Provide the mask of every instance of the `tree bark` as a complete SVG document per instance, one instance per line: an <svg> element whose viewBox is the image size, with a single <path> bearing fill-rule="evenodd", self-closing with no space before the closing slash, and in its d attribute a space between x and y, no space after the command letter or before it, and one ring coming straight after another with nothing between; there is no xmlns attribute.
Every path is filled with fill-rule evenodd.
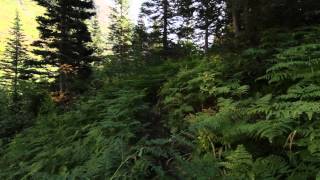
<svg viewBox="0 0 320 180"><path fill-rule="evenodd" d="M163 38L162 40L165 57L167 55L168 47L168 9L169 7L168 0L163 0Z"/></svg>
<svg viewBox="0 0 320 180"><path fill-rule="evenodd" d="M231 3L231 9L232 17L233 31L235 35L235 36L239 36L240 32L240 26L241 28L240 21L240 10L237 4L237 0L232 0Z"/></svg>
<svg viewBox="0 0 320 180"><path fill-rule="evenodd" d="M210 26L206 25L205 34L205 44L204 48L205 54L208 54L209 48L209 27Z"/></svg>

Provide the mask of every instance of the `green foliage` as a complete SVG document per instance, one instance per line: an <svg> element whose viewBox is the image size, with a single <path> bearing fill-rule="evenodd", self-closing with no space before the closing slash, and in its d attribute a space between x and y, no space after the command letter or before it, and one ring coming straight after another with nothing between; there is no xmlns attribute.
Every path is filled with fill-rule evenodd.
<svg viewBox="0 0 320 180"><path fill-rule="evenodd" d="M3 146L0 150L0 179L220 179L271 179L316 179L320 170L320 106L319 102L320 96L319 67L320 51L319 26L312 26L293 30L273 29L262 33L261 43L257 46L234 50L218 51L214 56L200 57L196 54L179 61L170 60L161 62L154 61L146 63L129 62L125 72L116 64L108 63L104 69L95 73L94 80L88 86L91 90L86 95L79 98L76 103L62 108L54 104L46 93L29 84L25 84L23 94L25 111L32 109L31 104L40 103L34 107L40 107L33 115L21 113L22 117L35 120L33 125L19 133L14 138L0 142ZM0 126L8 128L10 123L2 124L8 117L8 107L0 107ZM9 103L6 94L1 92L0 103Z"/></svg>
<svg viewBox="0 0 320 180"><path fill-rule="evenodd" d="M52 178L80 178L115 179L147 177L161 172L161 168L153 164L151 157L158 157L165 156L158 146L165 145L167 140L163 141L159 140L145 141L151 135L152 131L148 131L152 118L151 114L146 112L152 112L150 105L146 100L149 93L153 86L157 86L168 74L164 73L166 68L170 75L170 66L164 65L160 70L156 67L150 73L158 72L159 71L165 74L150 74L150 76L143 74L136 74L137 79L124 79L110 84L108 83L96 94L79 102L72 110L63 114L57 110L47 110L47 108L51 108L50 103L42 107L48 107L41 110L41 114L37 119L35 125L31 128L18 135L8 144L0 161L0 177L5 179Z"/></svg>
<svg viewBox="0 0 320 180"><path fill-rule="evenodd" d="M114 60L119 61L122 63L129 59L130 57L129 56L132 38L132 31L133 33L132 23L129 18L129 4L128 0L114 0L114 7L112 8L112 12L110 16L111 23L109 29L110 29L109 40L110 40L112 44L112 48L114 55Z"/></svg>
<svg viewBox="0 0 320 180"><path fill-rule="evenodd" d="M23 81L28 79L32 77L30 68L28 65L30 61L26 47L25 40L25 36L22 30L22 26L20 17L17 11L17 13L10 33L11 37L8 40L6 47L6 53L4 54L4 58L0 63L0 71L1 77L0 84L3 86L8 88L8 91L12 92L12 102L16 108L20 108L17 106L19 93L21 93L21 91L18 87Z"/></svg>
<svg viewBox="0 0 320 180"><path fill-rule="evenodd" d="M0 125L1 129L0 134L0 141L1 139L6 142L25 129L33 125L35 117L40 113L45 113L53 107L53 104L47 92L43 90L41 86L36 86L29 82L22 82L19 86L20 91L18 102L15 104L13 104L11 94L6 90L1 90L1 105L2 103L1 110ZM47 108L49 109L45 109L45 104L52 106Z"/></svg>
<svg viewBox="0 0 320 180"><path fill-rule="evenodd" d="M180 126L182 122L190 122L179 130L185 131L187 126L194 136L194 141L197 145L193 152L196 160L203 153L209 153L215 158L211 165L217 174L211 176L230 177L234 179L277 179L314 178L319 170L317 136L316 136L319 113L318 94L317 61L319 57L317 39L311 37L318 33L318 28L314 28L299 29L294 33L285 34L281 33L276 35L288 37L287 41L281 38L279 47L270 52L269 46L267 50L252 49L246 50L241 58L252 58L263 57L269 59L274 58L270 67L266 69L266 74L257 80L254 88L261 88L260 93L253 92L251 88L229 78L227 82L224 78L230 71L226 70L236 64L224 64L227 68L220 67L214 68L208 66L211 72L204 71L203 85L197 81L199 76L192 76L173 83L166 89L171 89L173 93L165 96L175 98L167 103L174 113L176 109L180 110L180 116L173 118L172 122L179 120L176 126ZM208 95L195 107L201 107L201 103L210 100L209 108L205 108L183 112L184 104L200 99L194 98L177 101L177 98L186 98L192 91L176 95L173 90L183 92L185 85L179 82L198 82L193 90L200 94L194 97L203 97L203 93ZM266 40L261 47L266 46L273 41L280 41L275 39ZM246 71L238 73L236 77L246 77ZM268 168L268 163L274 163L275 169ZM267 56L263 55L266 51L273 54ZM268 80L270 84L264 84L264 79ZM183 77L178 73L176 77ZM184 69L181 74L186 74ZM202 166L195 163L194 166ZM237 69L232 70L237 73Z"/></svg>
<svg viewBox="0 0 320 180"><path fill-rule="evenodd" d="M75 87L77 80L84 81L88 80L91 74L91 64L98 60L92 57L94 50L89 45L92 41L91 36L85 21L89 20L94 14L94 5L92 0L80 1L82 0L68 1L59 0L57 1L50 1L36 0L37 4L46 9L45 14L37 18L38 25L38 29L40 32L40 39L36 40L33 44L35 48L32 53L42 59L39 61L34 61L31 65L38 68L39 71L33 73L56 79L56 86L59 86L60 93L82 93L80 87Z"/></svg>
<svg viewBox="0 0 320 180"><path fill-rule="evenodd" d="M139 92L127 90L128 91L112 92L113 99L106 99L96 102L95 99L81 105L74 111L69 112L62 116L55 113L50 113L39 118L35 126L15 138L8 146L7 153L1 162L1 169L3 169L1 176L7 179L37 177L46 177L43 175L58 175L62 177L100 177L100 178L112 176L112 174L121 163L128 156L129 144L134 138L134 132L139 130L141 125L135 118L142 112L146 110L147 105L141 104L135 107L143 97L143 92ZM4 164L15 162L13 161L21 162L6 168ZM102 99L100 95L96 99Z"/></svg>

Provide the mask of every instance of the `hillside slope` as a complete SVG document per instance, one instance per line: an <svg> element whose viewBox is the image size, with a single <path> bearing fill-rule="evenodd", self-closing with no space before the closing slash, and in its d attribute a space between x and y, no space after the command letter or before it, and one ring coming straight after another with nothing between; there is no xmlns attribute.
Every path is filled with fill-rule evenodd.
<svg viewBox="0 0 320 180"><path fill-rule="evenodd" d="M0 50L3 51L5 42L8 37L10 28L12 25L15 14L15 11L18 11L22 20L23 28L24 31L27 37L26 37L28 41L32 41L38 37L38 32L36 28L37 27L36 16L42 14L43 10L40 6L37 5L34 1L30 0L1 0L0 3L0 10L1 14L0 19Z"/></svg>
<svg viewBox="0 0 320 180"><path fill-rule="evenodd" d="M0 0L0 10L1 14L0 19L0 55L3 51L5 46L6 39L8 38L10 29L12 25L15 15L15 11L18 11L22 20L23 29L27 37L28 42L32 42L34 40L38 38L38 34L37 27L36 17L40 15L44 12L43 8L39 6L32 0ZM101 25L102 31L106 37L108 27L107 18L109 10L108 4L103 1L96 0L97 11Z"/></svg>
<svg viewBox="0 0 320 180"><path fill-rule="evenodd" d="M221 52L217 51L214 56L203 58L195 56L177 61L164 61L160 63L139 65L129 64L124 73L109 76L118 66L110 66L96 74L88 94L81 97L78 102L64 110L59 109L49 98L43 104L34 125L15 136L9 144L2 145L0 140L0 179L46 179L50 180L63 179L147 179L181 179L266 180L296 180L319 179L320 175L320 115L320 69L320 26L314 26L285 31L283 29L267 31L264 36L265 41L257 47L241 50L234 54L231 50ZM9 118L0 114L0 122ZM271 63L260 64L274 59Z"/></svg>

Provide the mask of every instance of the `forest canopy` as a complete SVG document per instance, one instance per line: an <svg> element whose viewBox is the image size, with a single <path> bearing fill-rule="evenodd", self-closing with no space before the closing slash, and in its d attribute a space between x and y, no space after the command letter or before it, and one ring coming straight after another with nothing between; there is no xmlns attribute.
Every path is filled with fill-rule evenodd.
<svg viewBox="0 0 320 180"><path fill-rule="evenodd" d="M105 0L110 7L103 9L94 0L25 0L5 1L11 7L1 11L0 36L1 41L0 74L0 179L8 180L25 179L140 179L172 179L283 180L315 180L320 178L320 0L145 0L141 5L137 22L133 20L130 0ZM34 23L26 21L30 7L33 11ZM10 24L10 29L1 27Z"/></svg>

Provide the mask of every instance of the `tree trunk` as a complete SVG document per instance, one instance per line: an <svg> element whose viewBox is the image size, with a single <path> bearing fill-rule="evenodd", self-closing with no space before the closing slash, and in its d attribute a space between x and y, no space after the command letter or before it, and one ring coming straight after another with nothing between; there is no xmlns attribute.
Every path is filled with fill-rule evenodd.
<svg viewBox="0 0 320 180"><path fill-rule="evenodd" d="M205 44L204 48L205 54L208 54L209 46L209 23L207 17L205 20L206 25L205 30Z"/></svg>
<svg viewBox="0 0 320 180"><path fill-rule="evenodd" d="M64 71L62 68L62 67L60 67L61 69L60 68L59 82L59 89L60 93L64 92L64 76L63 78L64 74L63 70Z"/></svg>
<svg viewBox="0 0 320 180"><path fill-rule="evenodd" d="M168 9L169 7L168 0L163 0L163 12L164 10L163 15L163 38L162 40L165 57L167 55L168 47Z"/></svg>
<svg viewBox="0 0 320 180"><path fill-rule="evenodd" d="M13 102L15 110L16 110L17 106L18 96L18 70L19 54L19 48L17 44L16 43L15 52L14 67L14 71L13 88ZM17 42L20 40L16 39Z"/></svg>
<svg viewBox="0 0 320 180"><path fill-rule="evenodd" d="M67 88L66 83L66 79L67 73L66 75L67 70L66 69L68 64L67 64L68 62L66 54L64 54L65 50L65 48L69 48L63 46L63 42L64 42L68 41L66 40L68 35L67 34L67 23L65 20L64 14L62 14L60 18L61 18L60 20L61 28L60 26L61 35L59 45L60 57L59 57L60 62L59 77L59 89L60 93L61 93L65 92Z"/></svg>
<svg viewBox="0 0 320 180"><path fill-rule="evenodd" d="M239 36L240 32L240 11L237 0L233 0L232 2L231 0L231 9L232 17L233 31L235 35L235 36Z"/></svg>

